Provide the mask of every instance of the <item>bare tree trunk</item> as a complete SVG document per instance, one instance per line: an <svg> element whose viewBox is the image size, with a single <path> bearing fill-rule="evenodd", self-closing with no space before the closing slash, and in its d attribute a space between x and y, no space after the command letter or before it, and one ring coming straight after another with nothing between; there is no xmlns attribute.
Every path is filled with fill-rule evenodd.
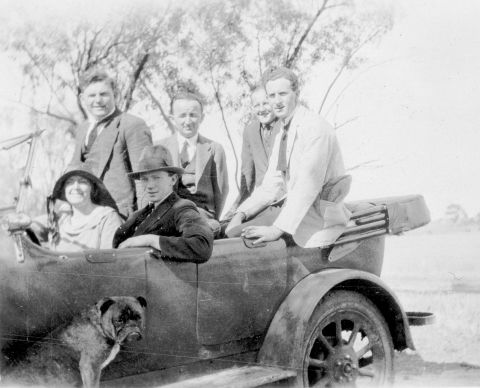
<svg viewBox="0 0 480 388"><path fill-rule="evenodd" d="M239 169L239 162L237 154L228 127L225 116L223 105L221 99L219 89L217 84L216 86L213 76L212 70L210 68L211 83L214 93L216 101L221 113L222 119L227 135L229 141L231 145L235 161L235 184L239 192L240 188L237 178Z"/></svg>
<svg viewBox="0 0 480 388"><path fill-rule="evenodd" d="M307 37L316 22L325 9L327 4L329 0L324 0L322 5L319 9L315 15L300 38L296 46L293 51L292 55L288 56L285 61L285 67L291 68L298 56L303 43Z"/></svg>
<svg viewBox="0 0 480 388"><path fill-rule="evenodd" d="M149 53L147 51L142 57L138 63L135 70L132 75L130 83L126 93L125 92L123 110L126 111L129 109L132 101L133 93L135 89L140 76L146 65L148 61L149 57Z"/></svg>
<svg viewBox="0 0 480 388"><path fill-rule="evenodd" d="M322 100L318 113L320 114L322 110L328 96L337 80L338 80L340 76L350 63L353 57L359 52L362 47L372 40L381 32L381 28L378 28L364 40L359 43L357 47L356 47L347 54L344 59L342 65L337 73L329 85L325 94Z"/></svg>
<svg viewBox="0 0 480 388"><path fill-rule="evenodd" d="M140 81L144 90L148 93L153 102L159 109L163 119L164 119L172 135L173 134L175 133L175 128L168 115L165 111L161 103L160 102L155 96L151 90L148 86L143 78L140 78Z"/></svg>

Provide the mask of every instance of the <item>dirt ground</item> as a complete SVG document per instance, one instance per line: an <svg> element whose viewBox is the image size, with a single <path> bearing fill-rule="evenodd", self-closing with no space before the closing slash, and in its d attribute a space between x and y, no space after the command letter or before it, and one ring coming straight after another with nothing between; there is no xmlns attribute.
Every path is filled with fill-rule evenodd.
<svg viewBox="0 0 480 388"><path fill-rule="evenodd" d="M465 363L447 362L441 363L425 361L415 352L403 352L396 355L395 365L396 371L395 387L480 387L480 366L473 365Z"/></svg>

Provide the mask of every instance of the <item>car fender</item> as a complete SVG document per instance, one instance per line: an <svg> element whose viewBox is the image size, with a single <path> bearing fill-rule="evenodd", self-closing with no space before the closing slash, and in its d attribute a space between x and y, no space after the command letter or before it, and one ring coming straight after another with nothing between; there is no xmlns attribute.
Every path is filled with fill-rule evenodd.
<svg viewBox="0 0 480 388"><path fill-rule="evenodd" d="M345 289L358 292L370 299L377 307L387 322L392 338L395 349L400 350L407 348L414 349L406 315L393 291L377 276L363 271L347 269L326 269L309 275L296 284L278 308L270 325L257 358L258 362L262 364L282 366L288 368L301 368L301 357L295 356L303 346L306 331L310 319L315 309L321 302L323 297L330 291L336 289Z"/></svg>

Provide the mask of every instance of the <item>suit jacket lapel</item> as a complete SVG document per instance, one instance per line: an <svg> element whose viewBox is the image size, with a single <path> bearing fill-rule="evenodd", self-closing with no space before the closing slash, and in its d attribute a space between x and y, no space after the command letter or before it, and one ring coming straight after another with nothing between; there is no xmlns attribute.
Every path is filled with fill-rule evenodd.
<svg viewBox="0 0 480 388"><path fill-rule="evenodd" d="M252 145L253 144L258 144L259 146L259 150L258 150L261 154L263 159L268 163L268 157L267 150L263 141L261 123L257 121L256 126L254 133L254 137Z"/></svg>
<svg viewBox="0 0 480 388"><path fill-rule="evenodd" d="M211 154L211 145L203 136L199 135L197 143L195 159L196 163L195 174L195 185L198 186L198 183L203 174L205 168L210 158Z"/></svg>
<svg viewBox="0 0 480 388"><path fill-rule="evenodd" d="M113 148L118 136L120 123L121 123L121 112L118 112L114 118L108 123L97 138L92 147L91 153L97 150L102 150L99 153L99 158L96 165L90 166L92 170L96 176L101 178L104 172L104 170L112 152L113 152Z"/></svg>
<svg viewBox="0 0 480 388"><path fill-rule="evenodd" d="M171 208L178 198L178 196L173 192L161 203L155 208L152 212L139 226L135 232L135 236L146 234L151 232L155 232L156 228L164 221L162 219L165 213Z"/></svg>
<svg viewBox="0 0 480 388"><path fill-rule="evenodd" d="M178 167L180 166L179 153L179 148L177 136L176 134L173 135L165 139L164 143L167 148L170 151L174 165Z"/></svg>

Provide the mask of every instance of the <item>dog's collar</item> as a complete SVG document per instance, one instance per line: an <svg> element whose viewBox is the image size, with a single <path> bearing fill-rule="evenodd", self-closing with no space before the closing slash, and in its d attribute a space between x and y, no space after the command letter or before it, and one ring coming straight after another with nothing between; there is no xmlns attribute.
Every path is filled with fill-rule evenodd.
<svg viewBox="0 0 480 388"><path fill-rule="evenodd" d="M109 355L105 361L101 364L100 369L102 370L112 362L119 352L120 350L120 346L121 346L119 342L115 342L115 343L112 348Z"/></svg>

